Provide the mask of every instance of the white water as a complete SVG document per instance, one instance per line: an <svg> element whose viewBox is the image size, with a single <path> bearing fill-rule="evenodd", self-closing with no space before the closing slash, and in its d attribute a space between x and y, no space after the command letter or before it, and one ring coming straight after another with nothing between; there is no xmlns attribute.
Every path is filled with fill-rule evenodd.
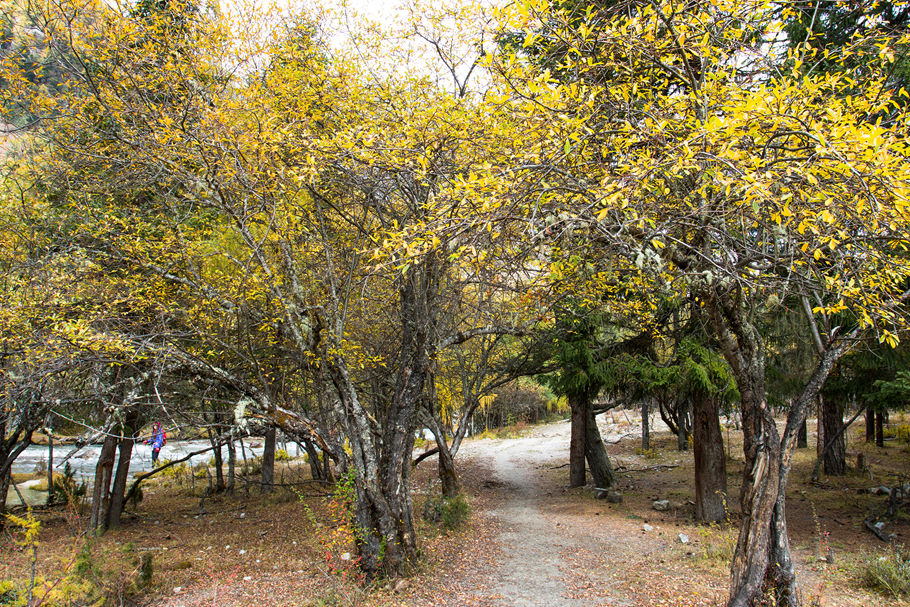
<svg viewBox="0 0 910 607"><path fill-rule="evenodd" d="M77 450L75 454L66 461L70 466L77 482L85 482L88 487L92 484L95 468L102 446L98 444L87 446ZM23 451L12 466L12 473L32 473L46 468L48 459L48 446L32 445ZM176 441L169 440L159 453L159 466L165 460L175 460L180 459L195 451L209 447L210 443L206 440ZM129 473L130 477L152 469L151 446L143 444L135 444L131 455ZM54 470L60 474L63 470L65 457L76 449L72 446L64 445L56 445L53 452ZM262 455L264 439L257 437L248 437L243 440L247 458ZM27 488L27 483L21 483L19 489L26 501L34 505L42 503L46 500L46 492L33 491ZM213 450L191 457L188 463L192 465L209 462L214 456ZM288 442L286 447L290 456L295 457L301 456L304 452L296 443ZM15 492L11 487L6 501L9 506L21 504ZM238 464L243 461L239 442L237 448ZM222 445L222 456L227 462L227 447ZM276 449L285 447L279 440Z"/></svg>

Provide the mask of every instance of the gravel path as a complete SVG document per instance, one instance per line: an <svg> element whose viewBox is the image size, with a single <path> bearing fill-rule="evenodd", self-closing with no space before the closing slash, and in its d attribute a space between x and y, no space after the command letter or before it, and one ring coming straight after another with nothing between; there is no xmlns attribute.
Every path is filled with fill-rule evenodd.
<svg viewBox="0 0 910 607"><path fill-rule="evenodd" d="M535 428L530 435L516 439L478 441L465 446L465 456L488 461L492 466L495 478L488 482L490 487L500 492L502 497L497 508L488 513L498 519L503 530L498 540L506 557L497 571L491 573L490 587L498 605L522 607L540 606L569 607L591 606L592 602L578 586L578 580L568 556L585 552L612 551L621 563L623 554L630 551L628 529L618 537L614 530L602 528L592 530L589 518L555 515L549 511L554 496L565 488L557 483L565 480L566 471L554 485L554 473L547 474L557 463L567 458L569 423L561 423ZM610 597L606 604L620 606L630 604L621 589L601 588ZM607 440L610 428L605 426Z"/></svg>

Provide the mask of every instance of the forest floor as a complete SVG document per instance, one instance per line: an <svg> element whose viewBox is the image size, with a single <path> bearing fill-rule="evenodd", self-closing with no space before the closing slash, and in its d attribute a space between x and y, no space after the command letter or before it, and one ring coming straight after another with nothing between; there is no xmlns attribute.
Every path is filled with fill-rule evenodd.
<svg viewBox="0 0 910 607"><path fill-rule="evenodd" d="M415 470L412 488L422 554L420 567L410 578L358 585L356 564L345 558L345 536L330 523L338 500L303 478L307 465L294 461L284 463L278 478L288 486L264 496L256 489L201 499L202 481L178 476L148 484L143 502L126 517L123 527L89 543L81 535L85 515L73 508L35 512L41 525L36 553L15 544L22 536L8 528L0 537L0 604L4 605L3 580L28 580L33 553L39 589L43 583L60 602L78 594L77 578L91 583L115 603L172 607L288 605L527 606L684 606L723 605L738 518L735 496L731 498L729 524L703 527L694 523L692 454L677 451L675 437L663 431L652 435L652 450L642 453L636 417L629 411L602 415L600 423L624 498L618 505L595 499L591 488L568 489L568 422L560 422L527 428L510 438L468 440L456 460L471 512L471 520L454 532L420 518L425 504L438 494L434 460L427 460ZM804 603L829 606L894 605L900 602L863 588L859 577L866 564L884 553L885 545L862 526L866 516L883 511L887 497L868 493L869 488L906 482L910 452L906 444L891 441L882 449L860 442L851 428L848 453L864 452L868 469L810 484L815 449L802 449L797 454L789 488L788 521ZM735 429L725 433L728 449L729 495L738 496L742 462ZM151 585L139 591L134 583L141 554L151 554L154 572ZM901 543L910 536L908 518L900 516L884 528ZM670 511L658 512L652 506L656 499L670 500Z"/></svg>

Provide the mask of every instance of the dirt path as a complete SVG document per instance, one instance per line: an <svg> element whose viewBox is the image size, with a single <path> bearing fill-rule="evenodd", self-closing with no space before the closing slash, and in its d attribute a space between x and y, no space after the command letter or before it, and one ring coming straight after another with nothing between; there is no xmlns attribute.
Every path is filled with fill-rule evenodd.
<svg viewBox="0 0 910 607"><path fill-rule="evenodd" d="M479 441L465 446L465 456L484 461L491 465L495 477L487 484L501 495L497 507L488 513L500 521L502 532L498 539L505 557L497 571L491 573L489 586L498 604L505 606L591 606L590 580L580 579L573 556L585 553L609 555L611 563L622 564L639 543L628 535L635 530L631 527L620 530L603 526L593 529L591 518L560 511L553 498L565 493L566 469L555 470L556 464L567 457L569 424L563 423L535 428L530 435L516 439ZM621 584L601 585L615 573L609 565L598 572L599 596L606 604L619 606L632 604Z"/></svg>

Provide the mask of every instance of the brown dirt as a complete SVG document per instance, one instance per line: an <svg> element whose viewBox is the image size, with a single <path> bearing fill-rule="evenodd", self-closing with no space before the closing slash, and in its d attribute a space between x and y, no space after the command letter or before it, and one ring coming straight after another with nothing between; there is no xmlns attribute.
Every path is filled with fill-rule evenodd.
<svg viewBox="0 0 910 607"><path fill-rule="evenodd" d="M365 589L326 570L324 544L315 533L304 506L323 519L326 500L313 485L300 485L304 498L287 489L265 498L255 490L206 500L202 507L185 483L150 486L143 503L122 528L97 540L93 549L100 560L130 543L155 555L154 587L140 599L140 604L179 607L194 605L453 605L651 606L724 604L730 552L735 541L738 483L742 461L734 430L729 431L730 517L732 526L704 527L693 524L691 452L676 452L675 438L660 432L653 439L654 453L638 454L637 419L629 413L602 417L602 432L613 444L608 446L625 500L619 505L596 500L589 489L567 489L568 423L557 423L533 428L520 438L470 441L458 456L461 478L474 513L471 522L460 532L448 532L421 520L421 568L403 581L377 583ZM860 443L851 429L849 451L865 451L870 470L814 485L808 482L815 449L798 452L791 482L787 516L805 602L831 606L892 605L896 603L861 588L856 581L860 566L881 543L861 525L870 511L881 511L886 499L863 491L872 486L903 482L910 459L906 446L891 442L883 450ZM49 580L60 579L82 544L78 534L84 520L71 512L43 511L37 572ZM7 529L0 537L0 580L25 578L29 570L28 554L14 543L18 536ZM415 512L419 514L426 498L438 493L433 459L418 466L413 483ZM908 519L900 517L885 528L901 541L910 535ZM654 498L672 502L669 513L652 510ZM290 480L303 473L293 463L286 473ZM834 564L818 560L831 546ZM689 536L689 544L679 542L679 533Z"/></svg>

